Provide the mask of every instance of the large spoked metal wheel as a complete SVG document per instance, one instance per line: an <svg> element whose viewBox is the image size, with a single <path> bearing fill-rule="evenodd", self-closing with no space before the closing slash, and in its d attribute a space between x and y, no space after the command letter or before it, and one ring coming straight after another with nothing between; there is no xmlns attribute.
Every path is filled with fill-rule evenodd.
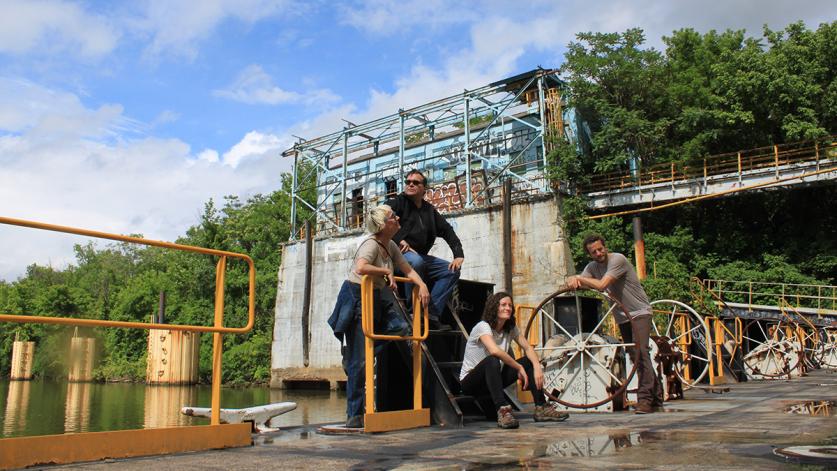
<svg viewBox="0 0 837 471"><path fill-rule="evenodd" d="M803 352L803 359L806 370L819 368L822 360L822 355L824 352L822 339L820 330L814 326L808 327L801 325L797 328L797 336L801 344Z"/></svg>
<svg viewBox="0 0 837 471"><path fill-rule="evenodd" d="M745 325L743 337L744 349L743 363L745 372L750 379L771 379L790 378L799 371L804 357L801 344L794 334L788 335L788 332L795 332L796 324L783 321L768 323L762 320L752 320Z"/></svg>
<svg viewBox="0 0 837 471"><path fill-rule="evenodd" d="M675 300L664 299L651 302L653 317L653 326L657 335L670 346L674 361L672 365L673 371L682 384L684 389L690 388L704 379L709 371L712 355L711 335L710 330L703 317L688 305Z"/></svg>
<svg viewBox="0 0 837 471"><path fill-rule="evenodd" d="M633 348L635 344L620 342L607 329L614 326L613 315L616 305L613 301L604 314L594 319L582 319L582 300L576 292L563 288L544 299L535 309L527 324L525 334L530 340L537 338L535 349L538 353L544 370L544 394L552 400L568 408L612 410L612 402L622 403L627 385L636 370L636 364L626 373L624 360L627 348ZM555 314L556 301L575 303L575 315L573 320ZM596 325L588 332L583 332L585 324ZM537 332L537 336L531 336L530 332Z"/></svg>
<svg viewBox="0 0 837 471"><path fill-rule="evenodd" d="M837 329L824 328L820 330L820 339L821 337L820 348L821 352L819 356L819 363L822 368L837 369Z"/></svg>

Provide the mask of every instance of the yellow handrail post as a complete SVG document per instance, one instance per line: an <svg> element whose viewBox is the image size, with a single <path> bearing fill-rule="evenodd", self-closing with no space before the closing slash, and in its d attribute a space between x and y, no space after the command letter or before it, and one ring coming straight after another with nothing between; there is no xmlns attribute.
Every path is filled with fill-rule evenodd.
<svg viewBox="0 0 837 471"><path fill-rule="evenodd" d="M419 341L413 341L412 347L413 373L413 386L414 409L418 410L422 408L422 375L421 352L421 345ZM418 288L414 287L412 294L413 318L413 332L421 332L421 311L422 305L418 293Z"/></svg>
<svg viewBox="0 0 837 471"><path fill-rule="evenodd" d="M220 424L220 401L222 353L223 347L222 334L216 331L213 335L212 387L211 388L211 424L216 425ZM216 281L214 323L215 327L223 327L224 303L224 285L226 265L226 255L219 258L216 268Z"/></svg>
<svg viewBox="0 0 837 471"><path fill-rule="evenodd" d="M428 426L430 425L430 410L422 408L422 378L421 343L429 336L429 316L426 308L421 304L418 293L418 287L413 287L412 297L414 310L413 315L413 334L408 336L374 334L374 293L373 278L365 274L361 279L361 323L365 339L365 399L364 430L368 432L378 432ZM412 410L377 412L375 407L374 360L374 340L387 340L412 341L413 391L414 398ZM394 277L396 282L410 282L408 278Z"/></svg>

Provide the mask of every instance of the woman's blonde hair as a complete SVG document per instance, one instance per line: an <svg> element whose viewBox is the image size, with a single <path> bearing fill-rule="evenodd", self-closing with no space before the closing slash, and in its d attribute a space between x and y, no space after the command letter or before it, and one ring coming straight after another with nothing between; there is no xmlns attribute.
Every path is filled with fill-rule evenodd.
<svg viewBox="0 0 837 471"><path fill-rule="evenodd" d="M376 207L369 212L366 219L366 230L373 234L376 234L384 228L389 214L392 210L390 206L385 204L383 204Z"/></svg>

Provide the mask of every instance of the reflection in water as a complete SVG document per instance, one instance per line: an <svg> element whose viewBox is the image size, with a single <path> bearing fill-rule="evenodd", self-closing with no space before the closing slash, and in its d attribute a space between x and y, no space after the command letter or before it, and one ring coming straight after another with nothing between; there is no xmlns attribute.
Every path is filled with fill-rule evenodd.
<svg viewBox="0 0 837 471"><path fill-rule="evenodd" d="M90 403L91 383L68 383L66 397L64 428L64 432L85 432L89 430L90 416Z"/></svg>
<svg viewBox="0 0 837 471"><path fill-rule="evenodd" d="M620 434L615 434L585 437L572 440L560 441L545 445L545 449L535 451L535 456L591 457L613 454L620 449L631 447L642 443L642 439L639 433L622 433Z"/></svg>
<svg viewBox="0 0 837 471"><path fill-rule="evenodd" d="M31 381L10 381L6 402L3 432L4 436L9 436L15 431L26 427L26 420L29 401L29 393L31 385Z"/></svg>
<svg viewBox="0 0 837 471"><path fill-rule="evenodd" d="M156 428L192 425L193 421L191 417L183 415L180 411L182 407L195 404L197 396L197 389L191 386L161 385L147 385L145 389L144 418L144 428Z"/></svg>
<svg viewBox="0 0 837 471"><path fill-rule="evenodd" d="M830 401L825 400L821 401L808 401L792 405L785 409L785 412L793 414L820 416L825 416L827 417L832 415L832 410L835 406L835 401Z"/></svg>
<svg viewBox="0 0 837 471"><path fill-rule="evenodd" d="M155 386L125 383L70 383L46 380L20 381L0 380L0 419L3 423L2 435L6 437L180 426L209 424L209 419L186 417L179 412L183 406L211 407L211 389L208 385L186 386ZM241 408L280 402L294 402L298 404L297 409L277 417L271 422L271 426L286 428L292 426L341 422L345 420L345 393L336 391L272 390L266 387L221 388L221 406L225 408Z"/></svg>

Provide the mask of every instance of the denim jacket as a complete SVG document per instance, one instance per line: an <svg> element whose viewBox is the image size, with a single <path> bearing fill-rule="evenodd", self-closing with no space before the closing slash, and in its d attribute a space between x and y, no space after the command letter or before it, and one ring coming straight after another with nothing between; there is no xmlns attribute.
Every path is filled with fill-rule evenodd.
<svg viewBox="0 0 837 471"><path fill-rule="evenodd" d="M342 284L332 313L327 322L332 329L336 338L342 342L345 333L352 322L361 315L361 288L359 284L354 283L344 280Z"/></svg>

